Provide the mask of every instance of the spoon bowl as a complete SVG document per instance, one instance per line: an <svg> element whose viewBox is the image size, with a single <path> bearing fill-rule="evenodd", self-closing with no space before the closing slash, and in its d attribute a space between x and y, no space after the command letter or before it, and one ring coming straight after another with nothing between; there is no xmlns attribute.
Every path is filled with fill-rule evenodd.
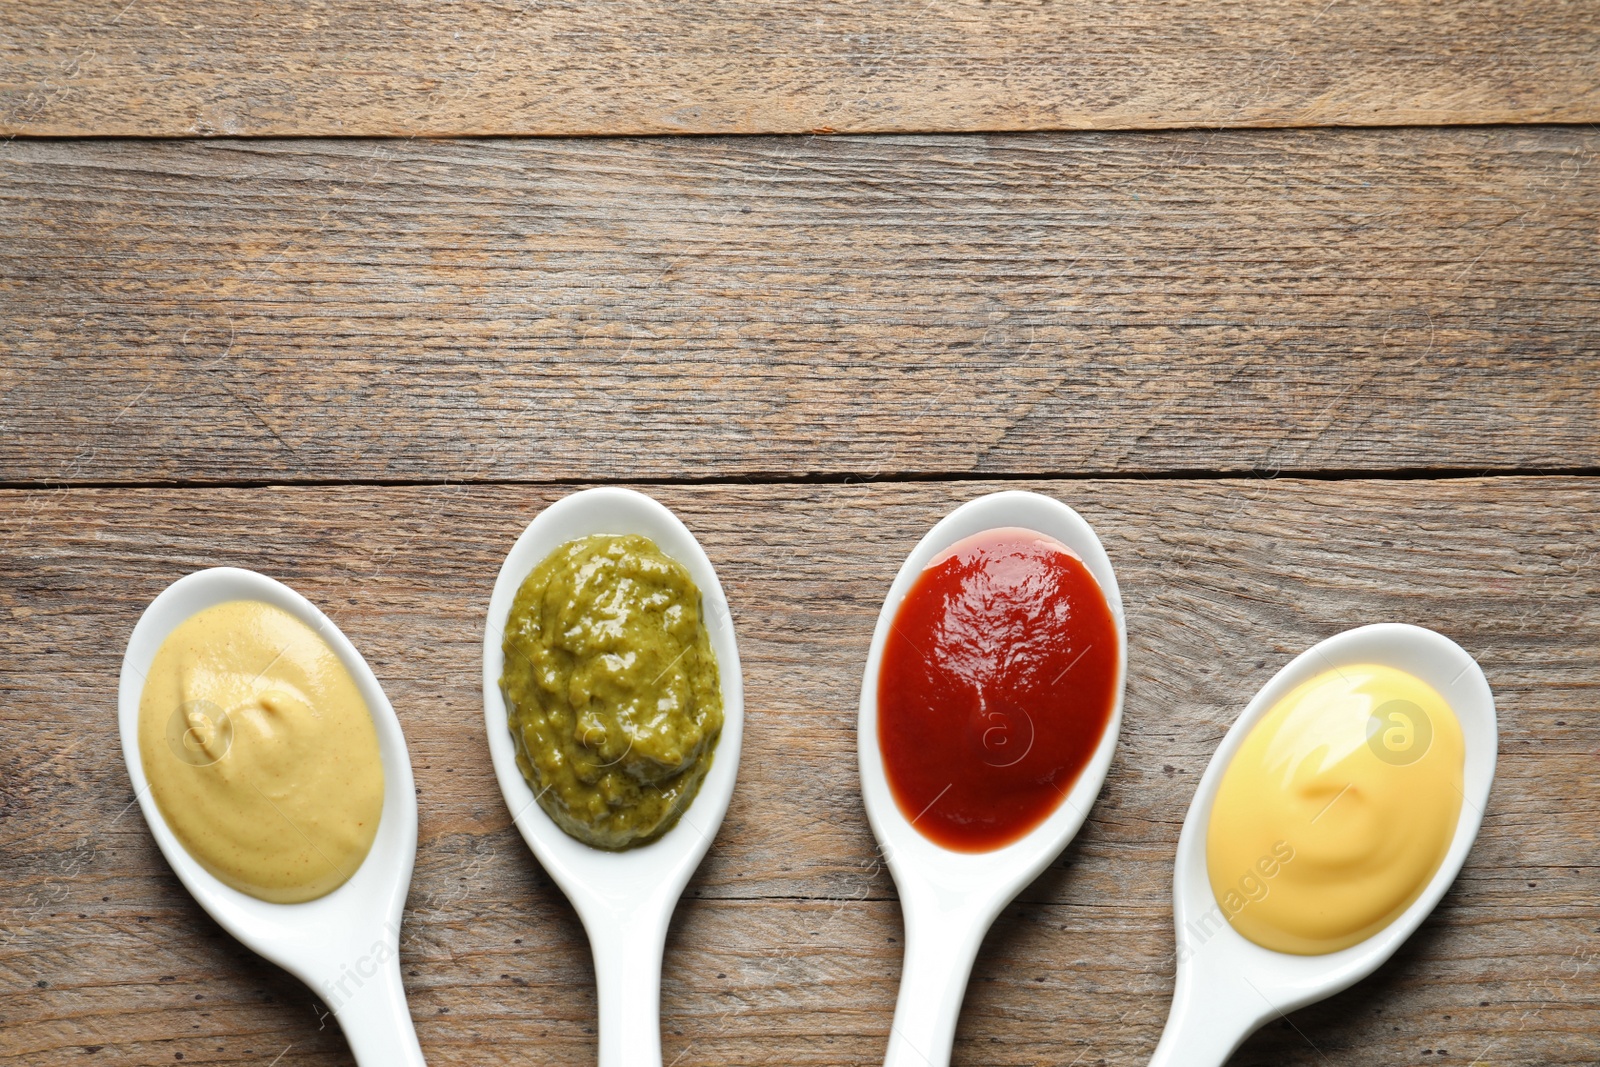
<svg viewBox="0 0 1600 1067"><path fill-rule="evenodd" d="M1221 742L1199 784L1179 837L1174 880L1174 917L1177 930L1177 970L1173 1006L1151 1067L1218 1067L1262 1024L1348 988L1386 962L1429 914L1457 876L1476 837L1489 796L1497 756L1497 722L1492 692L1475 660L1452 640L1425 628L1402 624L1375 624L1349 630L1317 644L1282 668L1252 699ZM1463 800L1457 826L1444 860L1421 895L1389 925L1356 945L1323 955L1294 955L1263 948L1234 931L1214 897L1207 873L1206 834L1220 781L1249 732L1275 704L1299 685L1330 669L1367 663L1393 667L1422 679L1445 698L1461 724L1464 744Z"/></svg>
<svg viewBox="0 0 1600 1067"><path fill-rule="evenodd" d="M402 912L413 872L417 833L416 791L404 737L395 713L368 664L337 626L303 596L273 579L243 568L213 568L189 574L171 584L148 605L129 638L119 684L119 729L124 758L138 804L163 855L200 906L241 943L306 982L333 1011L362 1067L420 1067L424 1062L409 1013L399 967L398 937ZM338 656L368 707L377 735L384 774L384 793L378 833L361 865L345 883L323 897L303 903L281 904L260 900L223 883L193 858L170 829L150 791L139 749L138 724L144 681L159 648L175 628L200 611L236 599L259 601L278 607L310 626Z"/></svg>
<svg viewBox="0 0 1600 1067"><path fill-rule="evenodd" d="M969 975L982 939L1002 908L1056 858L1080 829L1103 784L1119 736L1126 671L1126 635L1123 609L1114 569L1093 529L1073 509L1051 498L1030 492L1004 491L966 502L935 525L909 554L889 590L873 634L862 685L858 729L858 755L864 803L870 822L899 893L904 917L906 946L901 983L886 1058L886 1067L944 1067L949 1060L957 1020ZM1035 829L1011 845L983 853L959 853L943 848L922 835L903 814L891 794L879 745L877 693L884 646L900 607L915 580L940 552L966 537L1002 527L1020 527L1047 535L1065 545L1086 565L1111 609L1119 645L1114 707L1096 749L1059 806Z"/></svg>
<svg viewBox="0 0 1600 1067"><path fill-rule="evenodd" d="M600 1067L657 1067L661 1062L659 1011L661 966L666 931L677 900L719 829L733 792L741 748L744 713L741 669L727 600L714 568L696 539L674 514L654 499L632 490L608 487L582 491L561 499L535 517L515 543L501 568L489 603L483 648L483 688L489 748L501 790L517 827L540 863L568 896L590 937L598 986ZM529 573L562 543L597 534L640 534L653 540L664 554L686 567L701 593L703 618L719 668L724 721L711 766L696 797L671 829L653 842L622 851L603 851L572 838L541 808L517 765L502 688L504 630L516 593Z"/></svg>

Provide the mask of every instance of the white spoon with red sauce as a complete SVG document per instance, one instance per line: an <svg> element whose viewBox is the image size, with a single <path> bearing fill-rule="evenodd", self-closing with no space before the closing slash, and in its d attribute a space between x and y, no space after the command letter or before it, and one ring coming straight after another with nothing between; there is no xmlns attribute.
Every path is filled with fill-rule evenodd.
<svg viewBox="0 0 1600 1067"><path fill-rule="evenodd" d="M1126 670L1126 637L1121 600L1113 568L1092 528L1066 504L1035 493L1007 490L967 502L935 525L909 555L887 594L874 634L863 679L858 732L858 754L865 810L900 894L907 945L885 1067L946 1067L968 978L983 938L1002 908L1054 860L1080 829L1103 784L1119 735ZM979 535L1032 536L1035 548L1007 558L1058 575L1065 613L1085 620L1076 632L1018 634L986 644L981 607L966 619L967 651L993 667L996 679L1043 677L1044 686L997 681L988 693L980 671L957 680L971 692L971 721L952 731L947 690L927 690L926 733L907 732L922 713L907 687L907 645L932 665L930 677L954 677L937 664L939 635L953 628L929 629L901 610L911 593L916 607L929 589L919 579L937 580L953 546L963 567ZM996 572L982 596L968 595L968 608L994 594L1011 603L1027 594L1016 573ZM1051 763L1064 735L1075 737L1076 758ZM1057 610L1032 617L1032 626L1063 619ZM887 674L893 688L885 700L879 684ZM994 801L994 813L984 811L986 791ZM951 777L942 791L936 787L942 773Z"/></svg>

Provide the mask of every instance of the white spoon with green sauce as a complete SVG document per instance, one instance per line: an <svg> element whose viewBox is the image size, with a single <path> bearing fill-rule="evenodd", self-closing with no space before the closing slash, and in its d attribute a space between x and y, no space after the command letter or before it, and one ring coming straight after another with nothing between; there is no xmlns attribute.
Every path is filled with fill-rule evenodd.
<svg viewBox="0 0 1600 1067"><path fill-rule="evenodd" d="M1060 854L1083 824L1103 785L1119 737L1126 672L1126 629L1115 572L1095 532L1083 518L1062 502L1031 492L1005 490L964 503L935 525L907 556L885 599L871 643L862 685L858 725L858 756L864 804L872 827L897 888L904 917L906 949L885 1062L886 1067L946 1067L968 979L983 938L1002 908ZM903 813L892 795L878 741L878 688L885 644L903 600L926 566L941 551L973 535L1011 526L1044 534L1070 549L1085 564L1109 606L1119 643L1114 704L1097 746L1057 808L1034 829L1013 843L986 853L964 853L947 850L923 835Z"/></svg>
<svg viewBox="0 0 1600 1067"><path fill-rule="evenodd" d="M720 827L732 795L742 744L743 710L742 675L729 608L715 570L696 539L673 513L651 497L626 489L607 487L582 491L563 498L537 515L514 544L500 571L489 603L483 646L483 688L487 734L495 773L517 828L548 873L569 897L590 938L598 987L599 1067L660 1067L660 986L664 941L675 905ZM527 575L561 544L597 534L638 534L652 539L664 554L684 566L701 593L701 615L719 670L724 722L710 767L695 798L670 830L650 843L622 851L598 850L570 836L541 808L519 768L501 686L504 630L517 592Z"/></svg>
<svg viewBox="0 0 1600 1067"><path fill-rule="evenodd" d="M421 1067L425 1062L414 1031L399 967L398 934L414 865L417 835L416 790L405 741L398 719L370 667L337 626L303 596L279 582L255 572L236 568L215 568L189 574L168 586L146 609L130 636L121 671L118 716L123 755L138 803L162 854L201 907L244 945L303 980L334 1013L360 1067ZM384 777L382 808L377 834L362 863L345 883L320 898L297 904L269 903L226 885L196 862L170 828L150 791L139 749L139 715L145 678L160 647L175 628L200 611L235 600L262 601L286 611L318 633L354 679L376 730Z"/></svg>
<svg viewBox="0 0 1600 1067"><path fill-rule="evenodd" d="M1256 694L1223 739L1202 778L1180 834L1174 876L1174 907L1178 964L1172 1008L1151 1067L1219 1067L1261 1025L1344 990L1382 966L1429 915L1459 873L1478 832L1492 784L1497 756L1497 723L1493 695L1476 661L1453 641L1428 629L1404 624L1374 624L1343 632L1318 644L1288 663ZM1356 945L1317 956L1272 951L1240 935L1226 918L1208 879L1206 839L1213 805L1225 773L1252 728L1292 690L1327 671L1364 664L1392 667L1421 679L1445 699L1461 726L1464 758L1459 818L1444 858L1421 894L1392 922Z"/></svg>

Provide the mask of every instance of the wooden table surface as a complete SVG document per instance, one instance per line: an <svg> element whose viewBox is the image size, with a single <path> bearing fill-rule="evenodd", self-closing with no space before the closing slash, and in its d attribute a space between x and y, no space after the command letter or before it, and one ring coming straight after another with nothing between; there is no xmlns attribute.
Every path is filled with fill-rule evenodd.
<svg viewBox="0 0 1600 1067"><path fill-rule="evenodd" d="M1252 1037L1233 1064L1596 1064L1600 1046L1600 22L1590 1L906 0L618 4L595 0L211 0L10 0L0 10L0 775L0 1063L348 1065L336 1024L309 991L223 934L181 889L139 818L114 733L116 676L127 635L148 599L188 570L232 563L282 578L324 608L368 657L404 723L420 791L420 843L401 947L412 1012L430 1064L584 1064L595 1060L593 972L576 916L513 830L490 769L477 680L482 615L502 554L536 511L579 485L635 484L674 508L703 542L728 591L745 665L745 759L726 823L678 909L667 948L661 1017L667 1064L868 1064L882 1060L901 963L900 910L863 815L855 768L855 703L870 631L887 585L916 538L954 505L997 487L1029 487L1069 502L1096 526L1123 581L1131 641L1125 727L1105 790L1076 843L1001 916L978 958L957 1034L956 1064L1142 1064L1157 1040L1173 985L1171 870L1178 831L1201 770L1249 695L1299 650L1343 628L1386 619L1434 626L1479 657L1500 704L1500 776L1463 875L1422 929L1371 979Z"/></svg>

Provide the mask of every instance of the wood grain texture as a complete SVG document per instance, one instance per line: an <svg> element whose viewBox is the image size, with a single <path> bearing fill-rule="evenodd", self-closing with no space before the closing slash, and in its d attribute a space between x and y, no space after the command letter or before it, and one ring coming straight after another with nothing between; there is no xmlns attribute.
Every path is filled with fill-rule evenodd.
<svg viewBox="0 0 1600 1067"><path fill-rule="evenodd" d="M1600 27L1582 0L1400 0L1382 5L1331 2L1135 0L1110 6L1081 0L909 0L621 4L592 0L479 0L445 5L419 0L221 0L200 6L178 0L7 0L0 16L0 133L63 135L377 135L872 132L1593 121L1600 113Z"/></svg>
<svg viewBox="0 0 1600 1067"><path fill-rule="evenodd" d="M1503 477L1425 481L1125 480L1024 483L1072 503L1096 526L1119 572L1130 617L1130 676L1124 735L1105 791L1077 843L1008 909L985 945L962 1016L958 1064L1143 1063L1158 1036L1171 986L1170 870L1178 829L1201 770L1245 698L1295 653L1333 631L1384 619L1438 627L1478 656L1496 692L1503 730L1499 774L1480 838L1455 889L1388 967L1353 990L1257 1035L1233 1064L1593 1064L1600 1056L1599 796L1600 479ZM572 913L512 830L487 761L477 679L483 607L503 553L532 514L567 490L549 485L0 491L0 1062L42 1067L87 1063L348 1064L348 1051L303 988L232 943L185 897L139 820L111 731L122 643L147 600L183 572L218 563L252 566L287 581L323 607L367 656L404 723L422 797L420 853L404 931L403 965L422 1044L432 1064L593 1062L594 997L582 934ZM668 951L663 1010L666 1061L680 1064L863 1064L881 1059L898 974L901 934L892 884L876 862L856 783L853 727L862 663L880 599L906 551L940 514L993 485L955 482L917 485L710 485L652 490L700 536L729 593L746 673L748 723L739 786L722 832L679 909Z"/></svg>
<svg viewBox="0 0 1600 1067"><path fill-rule="evenodd" d="M518 480L996 473L1565 468L1600 466L1600 183L1592 179L1600 131L1556 127L933 137L511 141L13 142L0 153L0 350L0 482L41 484L389 480Z"/></svg>

